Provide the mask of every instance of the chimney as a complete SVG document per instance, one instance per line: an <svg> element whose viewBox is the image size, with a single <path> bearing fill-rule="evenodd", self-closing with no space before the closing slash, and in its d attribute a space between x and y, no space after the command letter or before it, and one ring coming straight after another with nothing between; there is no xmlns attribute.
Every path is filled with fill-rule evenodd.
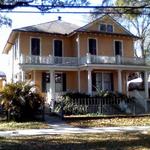
<svg viewBox="0 0 150 150"><path fill-rule="evenodd" d="M61 21L61 16L58 16L58 20Z"/></svg>

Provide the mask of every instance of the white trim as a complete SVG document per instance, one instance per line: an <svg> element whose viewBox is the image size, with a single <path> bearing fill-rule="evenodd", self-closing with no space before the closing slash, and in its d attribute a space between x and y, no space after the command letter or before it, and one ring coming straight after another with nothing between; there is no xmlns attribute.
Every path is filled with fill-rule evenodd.
<svg viewBox="0 0 150 150"><path fill-rule="evenodd" d="M43 56L41 55L42 51L42 39L41 41L42 38L41 37L31 36L30 37L30 50L29 54L31 57L31 39L36 38L34 39L39 39L40 41L40 55L38 56Z"/></svg>
<svg viewBox="0 0 150 150"><path fill-rule="evenodd" d="M88 94L91 95L92 93L92 74L90 69L88 69Z"/></svg>
<svg viewBox="0 0 150 150"><path fill-rule="evenodd" d="M76 41L77 43L77 55L79 59L80 56L80 37L78 33Z"/></svg>
<svg viewBox="0 0 150 150"><path fill-rule="evenodd" d="M122 51L122 55L120 56L124 56L123 41L124 40L120 40L116 39L114 40L113 41L113 46L114 56L116 56L115 52L116 54L115 49L115 42L117 41L121 42L122 46L121 53Z"/></svg>
<svg viewBox="0 0 150 150"><path fill-rule="evenodd" d="M94 37L88 37L87 40L87 53L91 53L89 51L89 39L95 39L96 41L96 55L98 55L98 39Z"/></svg>
<svg viewBox="0 0 150 150"><path fill-rule="evenodd" d="M122 71L120 70L118 70L118 92L121 93L122 93Z"/></svg>
<svg viewBox="0 0 150 150"><path fill-rule="evenodd" d="M62 58L64 55L64 40L63 39L55 38L57 39L53 39L52 48L53 48L52 55L53 57L54 55L54 41L59 40L57 41L62 41Z"/></svg>
<svg viewBox="0 0 150 150"><path fill-rule="evenodd" d="M19 57L18 55L18 60L22 59L21 58L21 53L23 52L21 52L20 39L20 33L19 31L18 38L18 53Z"/></svg>
<svg viewBox="0 0 150 150"><path fill-rule="evenodd" d="M81 75L80 74L80 70L78 70L78 92L81 92L81 84L80 86L81 82L80 84L81 80L80 82Z"/></svg>
<svg viewBox="0 0 150 150"><path fill-rule="evenodd" d="M149 98L149 94L148 81L148 72L146 70L144 73L144 78L145 84L144 82L145 88L145 98L148 99Z"/></svg>

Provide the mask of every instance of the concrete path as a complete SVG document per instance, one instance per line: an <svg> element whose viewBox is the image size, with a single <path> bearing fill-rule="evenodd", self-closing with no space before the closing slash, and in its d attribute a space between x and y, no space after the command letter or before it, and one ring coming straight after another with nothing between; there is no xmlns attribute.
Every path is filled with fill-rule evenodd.
<svg viewBox="0 0 150 150"><path fill-rule="evenodd" d="M45 118L48 123L52 128L48 129L29 129L23 130L5 131L0 131L0 137L17 136L23 136L40 135L45 135L62 134L68 134L85 133L104 133L109 132L113 133L118 132L139 132L144 133L146 134L149 130L150 132L150 126L142 126L124 127L105 127L95 128L97 127L91 128L79 128L70 126L64 123L66 122L62 121L58 118L54 117L50 117L46 116L46 118Z"/></svg>

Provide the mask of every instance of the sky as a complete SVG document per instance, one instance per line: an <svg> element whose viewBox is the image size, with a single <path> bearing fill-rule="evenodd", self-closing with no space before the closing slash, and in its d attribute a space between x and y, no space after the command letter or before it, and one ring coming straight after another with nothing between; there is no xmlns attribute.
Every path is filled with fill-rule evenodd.
<svg viewBox="0 0 150 150"><path fill-rule="evenodd" d="M10 27L2 26L0 29L0 71L2 71L7 72L8 64L8 59L7 55L2 54L3 49L12 30L13 29L37 24L47 22L54 20L57 20L58 16L61 16L64 21L70 22L79 26L82 26L86 24L87 22L88 15L82 14L47 14L43 14L37 13L39 14L33 14L13 13L5 13L7 14L0 13L2 15L4 15L12 19L12 27ZM101 0L90 0L91 5L96 5L100 4ZM17 10L21 10L25 9L26 10L27 8L17 8ZM29 11L31 10L32 11L34 9L28 8Z"/></svg>

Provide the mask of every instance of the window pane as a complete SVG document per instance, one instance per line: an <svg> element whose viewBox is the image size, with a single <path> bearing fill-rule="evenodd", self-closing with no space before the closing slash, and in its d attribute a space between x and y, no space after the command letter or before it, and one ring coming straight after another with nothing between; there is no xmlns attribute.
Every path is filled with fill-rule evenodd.
<svg viewBox="0 0 150 150"><path fill-rule="evenodd" d="M39 57L40 53L40 39L36 38L32 38L31 41L31 55L38 55Z"/></svg>
<svg viewBox="0 0 150 150"><path fill-rule="evenodd" d="M107 32L113 32L113 26L111 25L107 25Z"/></svg>
<svg viewBox="0 0 150 150"><path fill-rule="evenodd" d="M60 40L54 40L54 56L56 56L61 57L62 55L62 41Z"/></svg>
<svg viewBox="0 0 150 150"><path fill-rule="evenodd" d="M106 32L106 24L100 24L100 31Z"/></svg>
<svg viewBox="0 0 150 150"><path fill-rule="evenodd" d="M111 90L112 85L111 82L111 73L104 73L103 75L104 85L103 89L106 90L112 91Z"/></svg>
<svg viewBox="0 0 150 150"><path fill-rule="evenodd" d="M98 90L102 90L102 73L97 73L96 76L96 87Z"/></svg>
<svg viewBox="0 0 150 150"><path fill-rule="evenodd" d="M89 53L93 55L96 55L96 39L89 39Z"/></svg>
<svg viewBox="0 0 150 150"><path fill-rule="evenodd" d="M115 54L118 55L122 55L122 45L121 41L115 41Z"/></svg>
<svg viewBox="0 0 150 150"><path fill-rule="evenodd" d="M55 76L55 91L58 92L62 92L63 90L63 85L62 78L62 74L60 73L56 73Z"/></svg>

